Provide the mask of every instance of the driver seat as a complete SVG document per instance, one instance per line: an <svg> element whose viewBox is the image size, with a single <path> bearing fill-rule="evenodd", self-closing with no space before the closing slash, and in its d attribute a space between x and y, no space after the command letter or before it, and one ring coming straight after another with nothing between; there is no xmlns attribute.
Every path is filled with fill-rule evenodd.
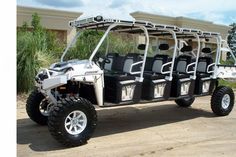
<svg viewBox="0 0 236 157"><path fill-rule="evenodd" d="M118 103L126 101L132 102L136 102L140 100L141 92L141 83L135 80L136 79L135 75L130 74L130 71L132 64L137 62L141 60L140 54L134 53L129 53L125 56L119 56L113 60L113 63L111 67L112 71L108 73L105 73L104 77L105 87L105 100L110 101L108 102ZM140 69L141 65L137 65L132 68L133 72L141 70ZM129 97L126 95L128 90L130 93Z"/></svg>
<svg viewBox="0 0 236 157"><path fill-rule="evenodd" d="M106 63L105 61L104 66L103 68L105 73L108 73L114 70L112 69L113 65L116 61L119 56L119 54L117 53L108 53L106 56L106 57L110 62L111 63Z"/></svg>
<svg viewBox="0 0 236 157"><path fill-rule="evenodd" d="M130 74L131 65L136 62L140 61L141 59L140 55L136 53L128 53L125 57L123 56L119 56L115 58L114 57L113 64L111 66L111 71L110 71L107 73L105 73L105 81L111 80L116 81L118 81L131 80L129 79L133 80L135 79L135 75ZM139 65L133 67L133 72L138 71L139 71L141 66Z"/></svg>

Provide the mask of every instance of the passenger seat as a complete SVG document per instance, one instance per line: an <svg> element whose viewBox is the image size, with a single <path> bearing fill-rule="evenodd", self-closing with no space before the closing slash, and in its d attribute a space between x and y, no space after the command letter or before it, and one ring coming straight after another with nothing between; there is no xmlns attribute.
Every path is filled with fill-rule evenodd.
<svg viewBox="0 0 236 157"><path fill-rule="evenodd" d="M169 98L170 88L170 82L165 79L166 78L166 74L161 73L164 72L169 71L169 66L162 66L165 64L169 61L169 59L168 55L162 54L157 54L152 58L148 57L146 61L145 68L144 79L142 89L142 98L147 100L156 99L165 99ZM169 50L169 45L167 44L163 44L159 45L159 47L160 50L165 51Z"/></svg>
<svg viewBox="0 0 236 157"><path fill-rule="evenodd" d="M105 73L104 79L105 85L105 100L115 103L126 102L136 102L140 100L141 94L141 83L135 80L136 79L135 75L131 75L130 71L132 64L137 62L141 60L141 58L140 54L134 53L130 53L125 56L118 56L114 61L112 66L112 70L115 72L109 73ZM131 72L135 72L140 71L141 65L142 64L132 67L133 71Z"/></svg>
<svg viewBox="0 0 236 157"><path fill-rule="evenodd" d="M192 51L192 47L190 46L185 46L180 50L183 54L179 56L178 56L176 60L175 59L175 64L174 68L173 77L171 88L171 96L173 97L177 97L187 95L193 95L194 91L194 80L193 80L190 78L191 74L187 73L187 67L187 66L193 62L193 60L191 56L186 54ZM192 70L191 67L188 70Z"/></svg>
<svg viewBox="0 0 236 157"><path fill-rule="evenodd" d="M209 94L213 91L214 85L216 81L216 80L211 78L213 71L212 65L213 61L212 57L206 55L212 52L210 48L205 47L205 48L202 49L202 54L203 52L204 56L199 57L198 61L196 77L195 94Z"/></svg>
<svg viewBox="0 0 236 157"><path fill-rule="evenodd" d="M144 75L144 79L145 78L154 80L152 79L161 79L165 78L165 75L161 73L162 65L168 62L168 55L166 55L158 54L154 56L152 60L152 67L151 71L145 71Z"/></svg>

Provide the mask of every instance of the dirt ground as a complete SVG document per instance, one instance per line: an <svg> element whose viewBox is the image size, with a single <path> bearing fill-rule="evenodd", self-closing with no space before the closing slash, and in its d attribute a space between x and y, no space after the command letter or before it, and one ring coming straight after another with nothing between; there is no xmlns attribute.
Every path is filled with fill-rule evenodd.
<svg viewBox="0 0 236 157"><path fill-rule="evenodd" d="M36 157L41 156L54 157L58 156L71 157L75 156L80 157L93 157L97 156L104 157L114 157L119 156L123 157L134 156L179 156L202 156L232 156L236 156L236 109L233 110L229 116L223 117L216 117L212 112L210 108L210 97L197 98L191 108L179 108L173 101L117 107L97 109L98 115L98 126L92 138L83 146L72 148L65 148L52 138L46 126L40 126L31 121L28 117L25 111L24 101L26 96L18 97L17 112L17 156L22 157Z"/></svg>

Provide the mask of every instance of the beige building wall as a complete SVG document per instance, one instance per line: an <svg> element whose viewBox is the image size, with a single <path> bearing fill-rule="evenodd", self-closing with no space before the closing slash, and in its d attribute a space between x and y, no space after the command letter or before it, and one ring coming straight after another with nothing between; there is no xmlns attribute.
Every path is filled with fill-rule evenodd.
<svg viewBox="0 0 236 157"><path fill-rule="evenodd" d="M37 13L41 18L41 23L43 27L49 30L56 32L61 40L66 41L68 44L77 31L68 26L68 22L77 18L83 14L80 12L72 12L59 10L47 9L29 7L17 6L17 27L21 27L25 21L29 24L29 26L32 18L32 14ZM224 39L227 35L228 31L230 28L229 26L219 25L212 22L200 20L197 20L184 17L172 17L153 14L142 12L137 11L137 12L130 13L131 16L138 20L145 20L150 21L156 23L171 25L176 25L180 27L189 27L199 29L204 31L208 31L217 32L221 33ZM171 41L167 41L171 43L173 42Z"/></svg>
<svg viewBox="0 0 236 157"><path fill-rule="evenodd" d="M137 20L145 20L150 21L156 23L170 25L175 25L179 27L188 28L192 28L199 29L203 31L217 32L221 33L222 36L224 40L225 39L231 27L224 25L214 24L214 23L209 21L199 20L183 17L172 17L160 15L152 14L144 12L137 11L137 12L130 13L131 16Z"/></svg>
<svg viewBox="0 0 236 157"><path fill-rule="evenodd" d="M183 17L172 17L160 15L152 14L144 12L137 11L137 12L130 13L131 16L137 20L144 20L149 21L160 24L173 25L184 28L192 28L199 29L203 31L215 32L219 32L222 36L223 39L227 38L228 32L231 28L231 27L224 25L214 24L213 22L207 21L199 20ZM162 39L162 37L159 37L157 41L157 39L153 39L151 40L155 40L151 42L154 43L156 42L156 44L151 46L155 46L159 44L164 42L169 44L170 46L174 45L174 44L173 40L170 40ZM211 47L213 49L217 48L216 47L216 45L211 43L215 43L214 39L213 41L208 42L208 43L207 47ZM192 42L192 45L194 49L197 45L196 42ZM143 42L142 40L139 41Z"/></svg>
<svg viewBox="0 0 236 157"><path fill-rule="evenodd" d="M76 30L69 27L68 22L77 18L83 14L80 12L72 12L59 10L47 9L37 8L29 7L17 6L17 27L21 27L22 26L24 22L26 22L30 25L32 18L32 14L37 13L41 18L41 23L43 27L47 29L55 32L58 33L61 39L62 40L66 40L67 44L75 34L76 32Z"/></svg>

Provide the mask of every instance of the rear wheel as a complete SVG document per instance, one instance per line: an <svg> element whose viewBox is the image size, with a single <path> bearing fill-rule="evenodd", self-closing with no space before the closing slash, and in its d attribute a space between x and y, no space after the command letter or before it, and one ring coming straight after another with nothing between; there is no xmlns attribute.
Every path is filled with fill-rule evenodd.
<svg viewBox="0 0 236 157"><path fill-rule="evenodd" d="M212 97L211 98L211 108L214 113L219 116L225 116L229 114L232 110L234 105L234 98L235 98L233 90L231 88L224 86L218 86L213 93Z"/></svg>
<svg viewBox="0 0 236 157"><path fill-rule="evenodd" d="M48 124L49 130L51 134L55 139L61 143L66 146L72 147L81 145L85 143L89 140L93 133L95 129L97 122L97 115L94 106L87 100L83 98L79 98L71 97L72 98L61 99L63 100L59 101L57 105L53 107L48 119Z"/></svg>
<svg viewBox="0 0 236 157"><path fill-rule="evenodd" d="M178 106L183 107L187 107L191 106L195 99L195 97L186 97L188 98L184 98L176 99L175 101Z"/></svg>

